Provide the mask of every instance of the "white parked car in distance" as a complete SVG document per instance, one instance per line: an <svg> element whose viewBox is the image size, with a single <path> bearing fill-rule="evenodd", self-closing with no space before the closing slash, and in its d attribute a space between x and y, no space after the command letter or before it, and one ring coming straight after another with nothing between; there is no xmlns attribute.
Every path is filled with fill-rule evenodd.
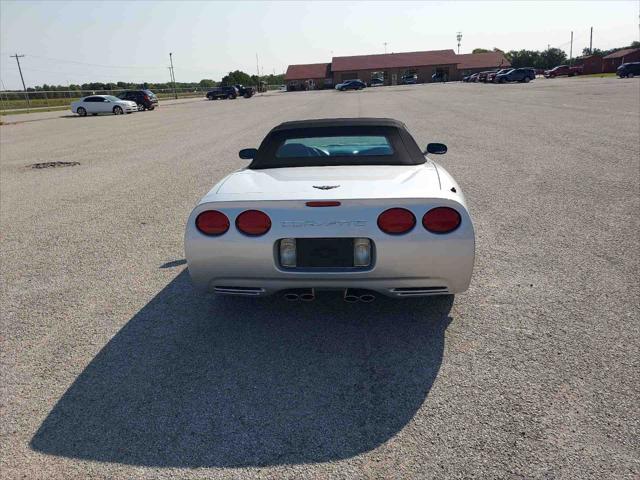
<svg viewBox="0 0 640 480"><path fill-rule="evenodd" d="M108 95L92 95L83 98L71 104L71 111L81 116L85 116L88 114L97 115L103 113L108 113L117 115L139 111L136 102L120 99L114 96Z"/></svg>

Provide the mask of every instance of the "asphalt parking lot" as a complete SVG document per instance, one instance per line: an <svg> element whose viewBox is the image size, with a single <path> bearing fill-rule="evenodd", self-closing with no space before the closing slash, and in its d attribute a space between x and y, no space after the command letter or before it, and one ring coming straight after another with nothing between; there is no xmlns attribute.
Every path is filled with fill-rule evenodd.
<svg viewBox="0 0 640 480"><path fill-rule="evenodd" d="M372 88L359 92L280 93L232 101L193 100L125 116L72 117L64 113L0 128L1 311L2 417L0 434L1 470L4 478L546 478L639 478L640 295L638 282L640 250L640 84L638 79L579 79L540 80L514 85L446 84ZM348 304L328 293L312 303L290 304L276 297L261 300L203 297L192 291L185 268L182 236L189 211L220 177L247 164L236 155L239 148L256 146L269 129L284 120L331 117L385 116L403 120L419 143L446 142L450 153L437 159L463 187L477 228L476 267L469 292L454 297L401 301L380 299L372 304ZM80 162L74 167L31 169L29 164L54 161Z"/></svg>

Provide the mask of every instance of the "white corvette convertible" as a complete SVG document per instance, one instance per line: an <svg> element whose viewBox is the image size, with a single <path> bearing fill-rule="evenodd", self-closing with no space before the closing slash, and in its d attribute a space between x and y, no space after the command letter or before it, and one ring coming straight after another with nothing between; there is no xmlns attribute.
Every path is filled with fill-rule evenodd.
<svg viewBox="0 0 640 480"><path fill-rule="evenodd" d="M459 293L468 289L473 269L475 249L474 229L461 189L448 172L424 154L446 154L446 145L431 143L423 153L403 124L391 119L360 118L310 120L283 123L269 132L258 149L241 149L240 157L252 161L248 166L222 179L196 206L188 219L185 237L185 251L190 275L196 288L221 294L259 296L282 292L287 300L313 300L318 290L343 290L345 301L372 301L378 293L396 298Z"/></svg>

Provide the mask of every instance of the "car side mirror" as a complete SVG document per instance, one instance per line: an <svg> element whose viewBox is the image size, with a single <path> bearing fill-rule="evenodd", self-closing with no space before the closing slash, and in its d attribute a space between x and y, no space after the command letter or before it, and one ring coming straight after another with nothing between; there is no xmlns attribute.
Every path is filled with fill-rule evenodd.
<svg viewBox="0 0 640 480"><path fill-rule="evenodd" d="M255 158L258 152L258 150L254 148L247 148L239 151L239 157L242 159L250 160Z"/></svg>
<svg viewBox="0 0 640 480"><path fill-rule="evenodd" d="M446 145L441 143L430 143L427 145L426 152L423 153L438 154L446 154L448 149Z"/></svg>

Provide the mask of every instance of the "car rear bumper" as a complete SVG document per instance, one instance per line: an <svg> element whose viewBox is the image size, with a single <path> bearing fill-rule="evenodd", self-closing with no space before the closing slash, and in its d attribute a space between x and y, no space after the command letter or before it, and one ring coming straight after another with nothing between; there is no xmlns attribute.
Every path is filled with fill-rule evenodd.
<svg viewBox="0 0 640 480"><path fill-rule="evenodd" d="M409 296L459 293L468 289L473 271L475 252L474 228L465 208L458 204L457 208L463 221L456 231L443 235L430 233L419 224L405 235L388 235L377 229L375 218L369 219L365 211L361 214L362 221L341 223L334 226L296 225L292 227L291 222L283 222L271 211L272 226L268 233L259 237L249 237L235 230L231 214L231 227L225 234L215 237L205 236L195 228L195 218L206 206L197 207L189 218L185 234L185 254L193 284L202 291L232 294L269 295L282 290L296 288L339 289L354 288L372 290L388 296ZM285 269L279 265L278 252L279 240L283 238L360 238L369 238L372 243L372 265L366 269Z"/></svg>

